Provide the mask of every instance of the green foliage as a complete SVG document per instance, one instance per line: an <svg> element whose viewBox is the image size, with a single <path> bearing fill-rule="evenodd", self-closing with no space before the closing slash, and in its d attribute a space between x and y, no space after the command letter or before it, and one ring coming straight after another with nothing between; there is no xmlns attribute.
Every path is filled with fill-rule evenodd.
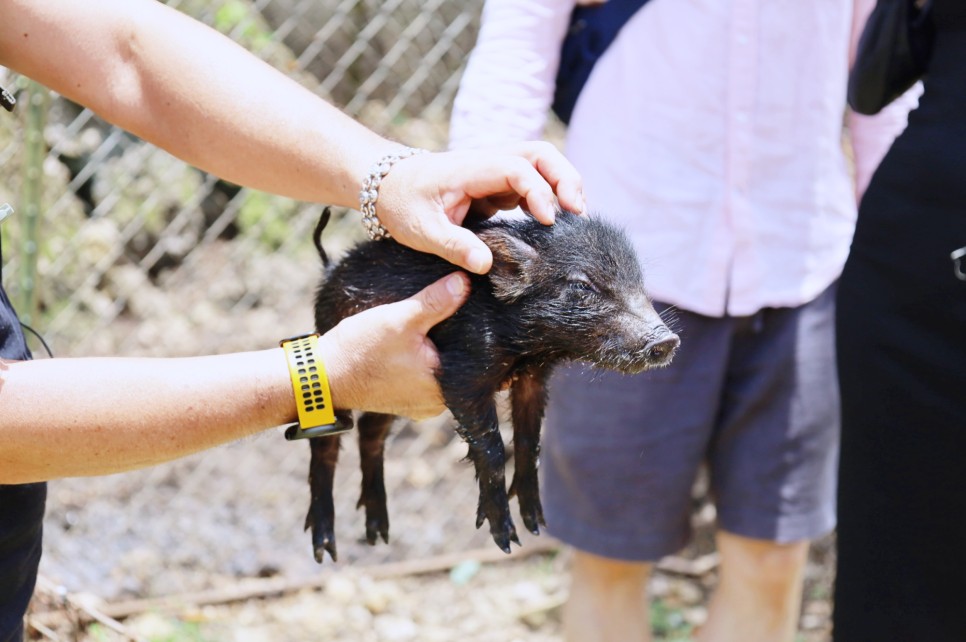
<svg viewBox="0 0 966 642"><path fill-rule="evenodd" d="M240 230L246 238L257 238L260 246L270 251L278 250L291 236L290 222L296 214L297 205L294 201L255 190L250 190L246 193L237 219Z"/></svg>
<svg viewBox="0 0 966 642"><path fill-rule="evenodd" d="M197 623L175 621L171 632L149 638L150 642L210 642L211 639L206 637Z"/></svg>
<svg viewBox="0 0 966 642"><path fill-rule="evenodd" d="M215 11L214 22L214 27L223 33L228 34L251 50L259 52L271 44L272 38L271 32L251 3L240 0L228 0Z"/></svg>
<svg viewBox="0 0 966 642"><path fill-rule="evenodd" d="M184 622L173 618L165 617L163 621L164 626L158 631L148 635L146 639L150 642L213 642L214 638L206 637L199 624L191 622ZM94 623L87 628L86 633L93 642L115 642L120 639L119 635L108 628L98 623Z"/></svg>
<svg viewBox="0 0 966 642"><path fill-rule="evenodd" d="M671 605L660 599L655 599L651 605L651 624L655 639L664 642L688 642L691 638L692 628L684 616L683 610Z"/></svg>

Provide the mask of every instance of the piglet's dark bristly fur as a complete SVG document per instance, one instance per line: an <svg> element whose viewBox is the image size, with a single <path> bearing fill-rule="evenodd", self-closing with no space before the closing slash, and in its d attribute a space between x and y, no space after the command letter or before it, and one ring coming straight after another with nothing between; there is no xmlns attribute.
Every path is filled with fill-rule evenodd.
<svg viewBox="0 0 966 642"><path fill-rule="evenodd" d="M601 217L560 212L553 226L545 226L529 217L501 217L469 225L493 251L494 263L489 275L471 275L471 294L457 313L433 328L429 334L439 353L440 367L437 375L446 405L456 419L459 436L467 443L480 488L476 527L487 521L495 544L508 553L512 542L519 543L507 499L516 494L525 528L536 534L543 520L537 476L540 430L547 398L547 380L553 367L563 361L580 361L629 374L668 364L679 341L656 314L646 294L639 259L624 233ZM387 241L361 243L328 271L317 293L315 308L317 330L323 334L345 317L371 307L407 298L457 268L442 259ZM388 542L388 518L382 466L385 440L394 416L364 412L357 423L363 478L359 507L365 507L367 541L373 545L378 537ZM311 439L310 485L312 497L305 528L311 528L315 558L321 563L325 550L336 560L332 485L339 447L339 436ZM508 492L505 481L505 450L499 431L495 395L510 382L515 470ZM314 236L323 261L328 263L319 238L329 216L325 211ZM338 420L352 425L352 413L340 410Z"/></svg>

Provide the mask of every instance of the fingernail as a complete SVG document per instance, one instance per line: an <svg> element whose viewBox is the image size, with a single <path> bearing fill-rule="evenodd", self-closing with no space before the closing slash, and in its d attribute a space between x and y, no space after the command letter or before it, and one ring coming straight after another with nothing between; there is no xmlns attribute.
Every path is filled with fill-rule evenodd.
<svg viewBox="0 0 966 642"><path fill-rule="evenodd" d="M482 273L487 269L491 259L489 251L479 248L471 250L468 256L467 263L470 270L477 273Z"/></svg>
<svg viewBox="0 0 966 642"><path fill-rule="evenodd" d="M446 288L453 296L458 297L463 294L465 285L463 278L455 274L449 277L446 282Z"/></svg>

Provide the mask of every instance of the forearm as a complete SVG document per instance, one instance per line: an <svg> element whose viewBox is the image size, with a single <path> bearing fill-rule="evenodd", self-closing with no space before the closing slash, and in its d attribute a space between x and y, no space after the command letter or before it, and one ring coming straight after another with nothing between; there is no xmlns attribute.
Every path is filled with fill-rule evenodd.
<svg viewBox="0 0 966 642"><path fill-rule="evenodd" d="M397 145L371 132L219 33L154 0L0 0L6 26L0 26L1 41L0 61L91 108L106 119L163 148L198 167L233 182L300 199L349 206L355 205L361 179L374 160Z"/></svg>
<svg viewBox="0 0 966 642"><path fill-rule="evenodd" d="M156 464L234 440L294 420L296 412L293 390L281 348L260 351L207 357L163 359L81 358L20 362L0 361L0 483L18 483L62 477L108 474Z"/></svg>
<svg viewBox="0 0 966 642"><path fill-rule="evenodd" d="M900 135L907 125L909 113L917 107L919 98L922 93L922 85L918 83L874 116L865 116L849 110L846 118L853 152L855 172L856 197L859 202L876 169L896 138Z"/></svg>
<svg viewBox="0 0 966 642"><path fill-rule="evenodd" d="M282 348L215 356L165 359L149 358L87 358L28 361L0 361L0 485L64 477L114 473L164 462L249 435L264 429L296 421L295 394ZM469 292L465 274L458 273L438 281L406 300L369 309L344 320L320 338L316 355L325 368L333 407L424 418L438 414L445 409L435 374L440 361L426 334L430 328L454 313Z"/></svg>

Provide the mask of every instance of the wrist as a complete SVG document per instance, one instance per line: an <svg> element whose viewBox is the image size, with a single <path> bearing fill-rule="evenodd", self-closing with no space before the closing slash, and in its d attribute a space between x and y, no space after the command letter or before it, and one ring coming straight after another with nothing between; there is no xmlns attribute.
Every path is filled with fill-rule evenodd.
<svg viewBox="0 0 966 642"><path fill-rule="evenodd" d="M359 195L359 209L362 214L362 223L370 240L378 240L390 238L390 233L384 226L377 212L379 194L384 180L397 163L413 156L428 152L424 149L411 147L403 147L381 156L381 157L369 167L361 182L361 187Z"/></svg>
<svg viewBox="0 0 966 642"><path fill-rule="evenodd" d="M327 372L319 348L319 335L314 333L282 340L280 344L285 357L297 413L297 422L287 428L285 435L289 440L324 436L338 433L349 429L340 426L336 419Z"/></svg>

